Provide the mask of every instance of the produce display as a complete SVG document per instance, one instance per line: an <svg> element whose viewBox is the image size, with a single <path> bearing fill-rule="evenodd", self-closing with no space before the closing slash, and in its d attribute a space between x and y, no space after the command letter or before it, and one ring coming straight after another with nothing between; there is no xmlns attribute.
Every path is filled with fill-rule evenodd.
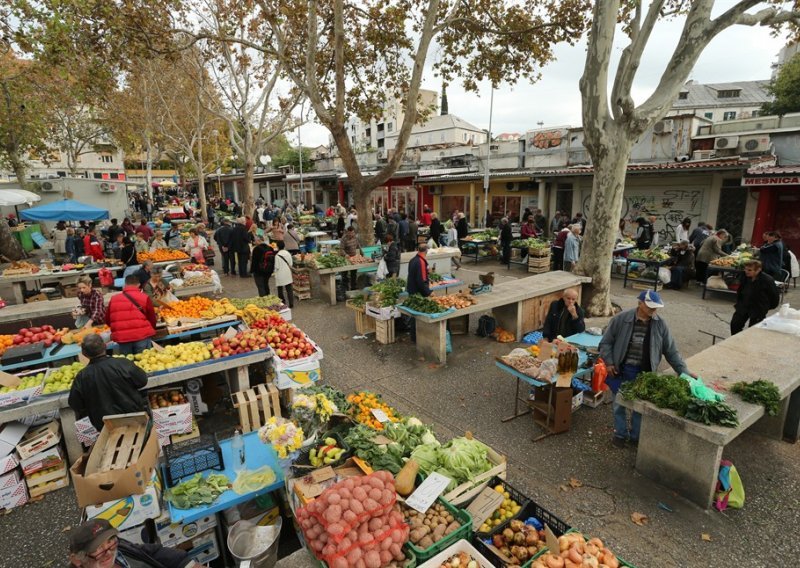
<svg viewBox="0 0 800 568"><path fill-rule="evenodd" d="M307 357L313 354L316 350L313 344L302 331L291 323L285 322L277 326L270 328L267 332L266 336L269 344L274 350L276 355L282 359L287 360L297 359Z"/></svg>
<svg viewBox="0 0 800 568"><path fill-rule="evenodd" d="M60 340L64 345L75 344L81 344L84 338L92 334L102 334L111 331L108 326L102 325L104 326L97 326L68 331L62 334Z"/></svg>
<svg viewBox="0 0 800 568"><path fill-rule="evenodd" d="M371 301L381 307L390 307L396 305L399 301L399 296L405 291L406 285L406 281L400 278L392 277L377 283L370 287L371 291L375 292L377 297Z"/></svg>
<svg viewBox="0 0 800 568"><path fill-rule="evenodd" d="M150 260L154 262L160 262L189 259L189 255L182 251L165 248L160 249L156 249L150 252L141 252L137 253L137 261L141 263L147 260Z"/></svg>
<svg viewBox="0 0 800 568"><path fill-rule="evenodd" d="M177 486L166 490L165 499L178 509L190 509L202 505L211 505L223 493L230 488L228 479L224 474L212 473L205 477L198 473L188 479L181 481Z"/></svg>
<svg viewBox="0 0 800 568"><path fill-rule="evenodd" d="M45 377L45 372L40 372L20 378L20 384L16 386L6 386L0 387L0 394L4 394L17 391L21 391L41 385Z"/></svg>
<svg viewBox="0 0 800 568"><path fill-rule="evenodd" d="M128 355L127 358L131 359L147 373L161 372L183 366L199 363L208 359L212 356L206 343L197 341L167 346L162 349L151 348L135 355Z"/></svg>
<svg viewBox="0 0 800 568"><path fill-rule="evenodd" d="M7 349L13 345L13 341L14 335L0 335L0 355L2 355Z"/></svg>
<svg viewBox="0 0 800 568"><path fill-rule="evenodd" d="M338 441L334 438L326 438L322 444L311 449L309 455L309 460L312 466L319 467L332 464L340 459L346 450L338 446Z"/></svg>
<svg viewBox="0 0 800 568"><path fill-rule="evenodd" d="M739 269L743 269L745 263L753 259L754 257L752 253L748 251L737 251L728 256L721 257L713 260L708 264L715 266Z"/></svg>
<svg viewBox="0 0 800 568"><path fill-rule="evenodd" d="M412 451L411 458L419 464L421 473L426 476L433 472L437 472L451 479L447 492L461 484L472 480L477 476L487 471L494 466L488 458L488 447L482 443L469 436L454 438L444 445L428 443L421 444Z"/></svg>
<svg viewBox="0 0 800 568"><path fill-rule="evenodd" d="M445 312L447 309L435 301L431 298L426 298L419 294L413 294L406 298L402 305L407 308L422 313L435 314Z"/></svg>
<svg viewBox="0 0 800 568"><path fill-rule="evenodd" d="M635 260L640 260L657 261L659 262L667 260L669 256L668 252L660 249L648 249L642 250L636 249L631 251L628 258Z"/></svg>
<svg viewBox="0 0 800 568"><path fill-rule="evenodd" d="M516 239L511 241L511 247L518 248L540 248L545 247L549 250L550 247L549 242L541 240L537 238L528 238L524 239Z"/></svg>
<svg viewBox="0 0 800 568"><path fill-rule="evenodd" d="M505 529L492 537L492 544L497 550L503 559L507 560L506 566L522 566L546 547L544 530L538 530L533 526L527 524L520 520L512 520Z"/></svg>
<svg viewBox="0 0 800 568"><path fill-rule="evenodd" d="M469 307L477 303L475 297L468 294L459 293L450 295L431 297L432 300L441 306L446 309L449 308L461 309Z"/></svg>
<svg viewBox="0 0 800 568"><path fill-rule="evenodd" d="M482 564L468 553L463 551L451 556L437 568L482 568Z"/></svg>
<svg viewBox="0 0 800 568"><path fill-rule="evenodd" d="M459 529L462 525L441 502L435 502L425 513L421 513L401 503L400 508L410 526L409 541L421 549L427 549Z"/></svg>
<svg viewBox="0 0 800 568"><path fill-rule="evenodd" d="M774 383L763 380L757 380L751 383L741 382L735 383L731 388L731 392L739 395L744 401L756 404L764 405L766 414L770 416L776 416L780 409L781 396L777 387Z"/></svg>
<svg viewBox="0 0 800 568"><path fill-rule="evenodd" d="M279 311L283 306L283 301L277 296L271 295L246 298L230 298L229 302L238 309L243 309L250 305L252 305L262 309L269 309Z"/></svg>
<svg viewBox="0 0 800 568"><path fill-rule="evenodd" d="M502 362L520 372L533 378L537 378L539 376L542 362L536 356L513 356L509 355L500 357Z"/></svg>
<svg viewBox="0 0 800 568"><path fill-rule="evenodd" d="M585 568L603 566L610 568L618 568L620 563L615 554L605 546L599 538L593 538L587 541L581 533L575 532L569 532L558 538L559 552L551 551L535 559L530 568L553 568L557 566L567 568Z"/></svg>
<svg viewBox="0 0 800 568"><path fill-rule="evenodd" d="M491 241L495 239L497 235L493 235L491 232L487 231L486 232L476 233L469 235L462 240L466 241L475 242L480 242Z"/></svg>
<svg viewBox="0 0 800 568"><path fill-rule="evenodd" d="M350 415L355 421L370 427L376 430L383 430L385 425L377 419L373 413L373 410L379 410L384 412L390 422L398 422L400 419L393 408L383 402L378 394L366 392L359 392L348 395L347 400L350 405Z"/></svg>
<svg viewBox="0 0 800 568"><path fill-rule="evenodd" d="M336 254L321 254L313 260L317 268L323 269L339 267L350 265L346 257Z"/></svg>
<svg viewBox="0 0 800 568"><path fill-rule="evenodd" d="M406 464L404 459L409 457L416 448L421 445L438 445L439 443L428 427L423 424L417 419L412 417L400 422L387 425L381 432L364 425L359 425L351 429L344 440L347 445L356 456L368 462L375 469L388 471L394 474L399 474ZM399 475L397 482L400 489L409 494L408 479L401 479ZM375 440L380 435L391 443L379 443ZM415 482L414 475L410 476L411 491Z"/></svg>
<svg viewBox="0 0 800 568"><path fill-rule="evenodd" d="M157 308L157 312L164 321L177 320L183 318L206 319L212 319L226 315L237 315L237 308L226 298L219 300L213 300L200 296L194 296L187 299L177 301L165 306Z"/></svg>
<svg viewBox="0 0 800 568"><path fill-rule="evenodd" d="M360 254L347 257L348 262L352 265L361 264L368 264L374 262L371 258L368 258Z"/></svg>
<svg viewBox="0 0 800 568"><path fill-rule="evenodd" d="M520 512L521 505L511 498L511 495L502 484L498 484L493 489L504 496L504 500L502 504L479 528L479 532L486 533L490 532L492 528L497 526L512 518ZM512 520L512 525L515 523ZM514 532L520 532L519 530Z"/></svg>
<svg viewBox="0 0 800 568"><path fill-rule="evenodd" d="M3 276L23 275L37 273L40 271L39 266L33 264L26 261L13 261L10 266L3 271Z"/></svg>
<svg viewBox="0 0 800 568"><path fill-rule="evenodd" d="M510 343L515 341L516 337L514 333L510 331L504 329L498 326L495 330L493 336L498 342L503 343Z"/></svg>
<svg viewBox="0 0 800 568"><path fill-rule="evenodd" d="M48 394L66 391L70 389L75 378L79 371L86 366L80 362L75 362L52 370L46 377L44 381L44 386L42 394Z"/></svg>
<svg viewBox="0 0 800 568"><path fill-rule="evenodd" d="M65 328L58 330L49 325L45 325L40 327L22 328L17 334L12 337L12 345L32 344L42 342L45 347L49 347L54 343L60 342L63 336L69 330Z"/></svg>
<svg viewBox="0 0 800 568"><path fill-rule="evenodd" d="M61 265L61 271L64 272L76 270L81 270L83 269L85 265L80 263L76 264L70 263L66 263Z"/></svg>
<svg viewBox="0 0 800 568"><path fill-rule="evenodd" d="M274 483L277 478L274 470L268 466L263 466L255 470L248 470L240 472L237 476L232 485L233 491L238 494L245 494L257 491Z"/></svg>
<svg viewBox="0 0 800 568"><path fill-rule="evenodd" d="M187 272L208 272L211 270L209 266L204 264L189 263L182 265L181 270L182 273Z"/></svg>
<svg viewBox="0 0 800 568"><path fill-rule="evenodd" d="M212 276L208 273L198 276L193 276L183 279L183 283L182 287L186 288L190 287L199 286L204 286L212 284L213 282Z"/></svg>
<svg viewBox="0 0 800 568"><path fill-rule="evenodd" d="M268 331L265 329L251 329L239 332L234 336L230 338L223 335L213 339L209 348L211 352L211 357L217 359L232 355L267 349L269 344L268 339Z"/></svg>
<svg viewBox="0 0 800 568"><path fill-rule="evenodd" d="M163 391L155 393L152 392L148 394L149 405L152 409L163 408L188 403L188 401L181 391L177 390L171 390L167 391Z"/></svg>
<svg viewBox="0 0 800 568"><path fill-rule="evenodd" d="M433 284L441 282L444 280L444 276L436 272L432 271L428 273L428 279L430 284Z"/></svg>

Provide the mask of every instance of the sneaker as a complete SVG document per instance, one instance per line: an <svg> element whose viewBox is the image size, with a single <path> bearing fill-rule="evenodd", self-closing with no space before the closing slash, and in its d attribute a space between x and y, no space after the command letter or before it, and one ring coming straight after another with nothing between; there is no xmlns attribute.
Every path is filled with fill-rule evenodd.
<svg viewBox="0 0 800 568"><path fill-rule="evenodd" d="M612 439L612 445L617 448L625 448L626 444L626 442L624 438L614 436Z"/></svg>

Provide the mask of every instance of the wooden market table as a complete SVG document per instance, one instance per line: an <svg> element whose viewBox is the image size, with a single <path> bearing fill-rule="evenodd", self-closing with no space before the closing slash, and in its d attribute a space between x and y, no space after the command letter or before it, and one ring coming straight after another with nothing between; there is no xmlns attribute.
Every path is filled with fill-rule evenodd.
<svg viewBox="0 0 800 568"><path fill-rule="evenodd" d="M727 387L738 381L751 382L766 377L776 385L782 398L781 410L776 417L765 416L764 406L744 402L738 395L726 393L726 402L738 411L739 427L733 428L703 424L680 417L673 410L657 408L654 404L639 400L630 401L617 394L617 403L643 414L636 463L636 470L706 509L713 503L718 476L719 466L724 447L748 428L754 427L758 432L781 439L785 432L792 432L790 441L796 441L800 414L800 370L791 354L796 353L800 345L798 337L755 327L737 334L702 351L686 361L688 368L703 378L708 385ZM753 457L758 459L755 447Z"/></svg>
<svg viewBox="0 0 800 568"><path fill-rule="evenodd" d="M249 365L265 362L272 357L272 349L266 349L218 359L210 359L204 362L154 374L149 376L147 385L142 390L164 386L217 373L225 373L232 393L250 388L248 369ZM53 394L40 397L21 405L10 407L0 407L0 424L57 411L58 413L70 463L74 463L82 455L82 447L77 437L75 424L76 418L74 411L68 406L68 391L61 394Z"/></svg>
<svg viewBox="0 0 800 568"><path fill-rule="evenodd" d="M480 250L493 246L497 249L499 246L497 237L492 239L486 240L459 239L459 245L463 252L463 256L474 259L474 264L477 264L480 260L489 259L497 259L500 254L498 250L498 255L492 255L488 254L484 256L480 256Z"/></svg>
<svg viewBox="0 0 800 568"><path fill-rule="evenodd" d="M9 305L0 309L0 323L7 323L19 321L29 321L34 319L70 313L79 303L78 299L74 297L46 301L42 301L25 304L19 304ZM214 289L213 285L208 285L177 288L173 289L173 294L179 298L197 295L203 295L213 293ZM114 296L120 293L120 291L105 293L104 299L106 303Z"/></svg>
<svg viewBox="0 0 800 568"><path fill-rule="evenodd" d="M560 271L554 271L494 285L492 291L475 296L476 304L438 317L431 315L413 315L416 321L416 344L417 352L426 358L441 363L446 363L446 332L448 319L467 318L473 314L480 314L491 311L499 327L514 333L518 341L525 332L542 328L550 303L560 298L563 292L568 289L574 289L578 294L578 301L580 302L582 284L591 282L591 278Z"/></svg>
<svg viewBox="0 0 800 568"><path fill-rule="evenodd" d="M706 281L702 284L703 290L701 297L704 300L707 292L718 292L732 295L736 298L737 290L728 288L723 289L719 288L708 288L707 284L708 278L713 273L719 273L722 277L724 279L726 275L733 275L738 283L741 276L744 272L743 268L728 267L709 264L706 270Z"/></svg>

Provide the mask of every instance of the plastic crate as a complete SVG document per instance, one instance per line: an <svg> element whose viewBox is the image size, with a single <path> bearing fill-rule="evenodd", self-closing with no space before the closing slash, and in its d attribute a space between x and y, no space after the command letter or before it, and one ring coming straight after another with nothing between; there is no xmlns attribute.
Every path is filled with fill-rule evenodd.
<svg viewBox="0 0 800 568"><path fill-rule="evenodd" d="M540 557L549 552L549 549L546 547L538 553L524 564L521 568L530 568L534 560ZM616 557L620 567L632 568L636 568L636 566L628 562L617 556ZM571 529L566 532L581 532L576 529ZM584 537L587 541L593 538L583 534ZM556 533L557 536L561 536L560 534ZM613 547L611 550L613 551Z"/></svg>
<svg viewBox="0 0 800 568"><path fill-rule="evenodd" d="M556 536L560 536L572 530L568 524L531 500L525 505L516 519L524 521L531 517L534 517L550 528ZM510 519L494 528L490 533L481 535L480 537L475 539L475 546L481 553L492 561L495 566L506 566L501 560L484 541L484 539L491 539L494 535L503 531L510 523L514 519ZM529 567L533 560L545 552L548 548L545 548L524 564L523 567Z"/></svg>
<svg viewBox="0 0 800 568"><path fill-rule="evenodd" d="M444 499L440 498L436 501L442 503L445 507L461 525L459 528L426 549L421 549L409 541L404 548L410 549L416 557L418 563L422 563L426 561L444 550L457 541L463 539L469 541L472 536L472 519L470 514L465 510L459 509Z"/></svg>
<svg viewBox="0 0 800 568"><path fill-rule="evenodd" d="M511 520L518 519L525 513L527 507L532 501L521 492L499 477L493 477L490 481L488 486L493 489L498 485L502 485L505 490L510 494L510 498L520 505L520 511L510 519L502 523L488 532L484 532L476 531L476 536L480 538L486 536L495 534L507 525Z"/></svg>
<svg viewBox="0 0 800 568"><path fill-rule="evenodd" d="M343 438L336 432L329 432L319 437L322 441L301 450L297 459L293 462L292 469L295 474L304 475L312 471L317 468L311 466L310 461L310 452L312 448L318 448L324 446L324 439L328 437L334 438L337 442L337 446L345 450L341 457L332 463L323 465L318 467L322 467L329 465L334 468L340 465L352 455L349 446L345 443ZM306 466L304 467L296 467L298 466Z"/></svg>
<svg viewBox="0 0 800 568"><path fill-rule="evenodd" d="M404 547L403 550L406 555L406 562L403 566L403 568L417 568L417 560L413 552L406 547ZM316 563L318 567L325 568L329 568L329 565L324 561L315 558L311 552L309 552Z"/></svg>
<svg viewBox="0 0 800 568"><path fill-rule="evenodd" d="M197 439L176 445L170 445L164 446L165 467L167 487L172 487L184 478L209 469L224 470L222 454L216 434L212 435L202 435Z"/></svg>

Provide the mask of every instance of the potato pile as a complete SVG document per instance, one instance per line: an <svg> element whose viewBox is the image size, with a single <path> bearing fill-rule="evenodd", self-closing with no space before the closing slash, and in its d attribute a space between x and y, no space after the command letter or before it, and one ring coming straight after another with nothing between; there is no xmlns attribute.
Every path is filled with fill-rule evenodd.
<svg viewBox="0 0 800 568"><path fill-rule="evenodd" d="M558 538L560 553L549 552L536 559L532 564L532 568L618 568L620 564L614 553L607 549L602 541L597 538L592 538L587 542L584 536L580 533L567 533Z"/></svg>
<svg viewBox="0 0 800 568"><path fill-rule="evenodd" d="M507 528L492 537L492 544L508 561L507 566L520 566L524 564L546 546L543 533L519 520L512 520Z"/></svg>
<svg viewBox="0 0 800 568"><path fill-rule="evenodd" d="M436 502L423 514L402 504L401 508L411 528L409 539L411 543L423 550L430 547L435 543L459 529L461 525L447 509L443 504Z"/></svg>
<svg viewBox="0 0 800 568"><path fill-rule="evenodd" d="M445 308L450 308L461 309L469 307L477 303L473 296L459 293L459 294L441 296L437 297L431 297L432 300Z"/></svg>

